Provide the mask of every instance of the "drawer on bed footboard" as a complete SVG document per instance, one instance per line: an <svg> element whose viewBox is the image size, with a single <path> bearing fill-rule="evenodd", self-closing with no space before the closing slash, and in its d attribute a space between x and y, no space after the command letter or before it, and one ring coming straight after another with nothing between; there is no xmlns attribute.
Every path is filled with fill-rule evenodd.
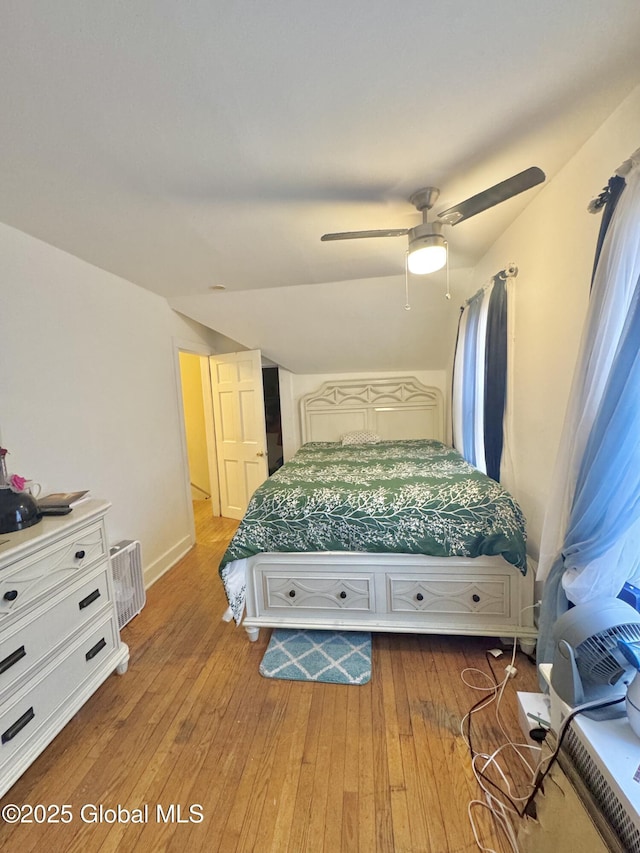
<svg viewBox="0 0 640 853"><path fill-rule="evenodd" d="M285 576L264 572L261 585L264 602L264 608L268 610L301 609L374 612L373 579L369 576L360 576L348 578L340 576L315 576L306 575L298 577L289 575Z"/></svg>
<svg viewBox="0 0 640 853"><path fill-rule="evenodd" d="M480 617L491 616L493 621L502 617L506 619L511 618L511 598L510 577L506 575L486 576L482 578L461 576L457 574L455 578L433 575L428 578L405 576L388 576L390 611L395 612L423 612L431 614L463 614L476 615Z"/></svg>

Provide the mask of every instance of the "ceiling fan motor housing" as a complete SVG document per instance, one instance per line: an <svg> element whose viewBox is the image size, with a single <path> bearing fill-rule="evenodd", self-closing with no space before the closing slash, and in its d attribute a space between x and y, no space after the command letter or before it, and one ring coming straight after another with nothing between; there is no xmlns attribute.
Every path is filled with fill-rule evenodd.
<svg viewBox="0 0 640 853"><path fill-rule="evenodd" d="M442 237L442 232L443 230L442 223L436 222L424 222L408 230L409 246L410 251L418 247L418 241L430 236L437 235ZM416 243L415 247L412 245Z"/></svg>

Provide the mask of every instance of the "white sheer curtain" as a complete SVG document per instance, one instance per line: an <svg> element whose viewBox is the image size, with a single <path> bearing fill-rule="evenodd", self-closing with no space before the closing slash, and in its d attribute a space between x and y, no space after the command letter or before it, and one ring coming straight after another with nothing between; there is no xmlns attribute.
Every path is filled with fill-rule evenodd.
<svg viewBox="0 0 640 853"><path fill-rule="evenodd" d="M505 448L505 415L508 391L510 353L509 338L509 313L508 282L517 275L517 268L513 265L498 273L482 288L467 301L461 310L453 369L452 410L453 444L469 463L499 482Z"/></svg>
<svg viewBox="0 0 640 853"><path fill-rule="evenodd" d="M488 307L490 300L491 282L471 297L463 307L460 319L456 352L454 362L452 412L454 446L468 462L483 472L487 472L485 454L485 394L486 372L485 357Z"/></svg>
<svg viewBox="0 0 640 853"><path fill-rule="evenodd" d="M589 307L563 429L542 535L538 580L545 580L562 549L580 467L610 373L640 273L640 149L616 172L626 178L626 187L620 198L604 241L594 278ZM630 554L639 542L640 528L637 524L625 539L617 542L602 556L586 566L566 571L561 580L568 599L578 604L596 595L617 595L625 581L630 580L630 567L640 564L640 552L636 550L630 561Z"/></svg>
<svg viewBox="0 0 640 853"><path fill-rule="evenodd" d="M463 307L459 325L457 346L454 364L453 385L452 414L454 446L469 463L486 473L484 446L484 409L486 320L492 283L473 295Z"/></svg>
<svg viewBox="0 0 640 853"><path fill-rule="evenodd" d="M463 454L464 440L463 397L463 389L462 382L466 333L466 326L469 312L463 310L460 317L454 360L453 371L452 410L452 424L453 446Z"/></svg>

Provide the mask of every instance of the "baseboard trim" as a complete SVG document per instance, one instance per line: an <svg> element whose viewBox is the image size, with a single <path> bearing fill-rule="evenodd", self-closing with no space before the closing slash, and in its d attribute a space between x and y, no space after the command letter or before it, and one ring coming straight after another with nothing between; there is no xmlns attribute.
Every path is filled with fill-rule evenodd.
<svg viewBox="0 0 640 853"><path fill-rule="evenodd" d="M147 589L151 586L161 577L172 568L190 551L194 544L189 536L186 536L149 565L145 567L143 572L145 589Z"/></svg>

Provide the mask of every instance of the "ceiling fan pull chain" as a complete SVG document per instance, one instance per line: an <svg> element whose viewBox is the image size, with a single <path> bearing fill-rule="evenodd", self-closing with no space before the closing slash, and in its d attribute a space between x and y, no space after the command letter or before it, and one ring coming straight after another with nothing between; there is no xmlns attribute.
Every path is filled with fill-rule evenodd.
<svg viewBox="0 0 640 853"><path fill-rule="evenodd" d="M409 299L409 285L408 262L408 257L409 253L407 250L405 253L405 300L406 300L404 308L407 312L411 310Z"/></svg>
<svg viewBox="0 0 640 853"><path fill-rule="evenodd" d="M448 244L446 244L447 253L446 254L446 293L445 295L447 300L451 299L450 287L449 272L449 257Z"/></svg>

